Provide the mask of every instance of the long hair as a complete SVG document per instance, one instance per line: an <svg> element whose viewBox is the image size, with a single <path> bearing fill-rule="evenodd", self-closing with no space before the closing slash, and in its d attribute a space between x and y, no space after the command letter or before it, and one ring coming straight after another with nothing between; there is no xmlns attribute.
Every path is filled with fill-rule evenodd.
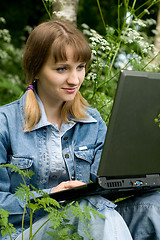
<svg viewBox="0 0 160 240"><path fill-rule="evenodd" d="M74 51L74 61L76 62L80 61L84 62L88 64L91 58L91 51L88 43L81 31L76 28L70 24L59 20L50 20L39 25L32 31L26 43L23 59L23 68L26 80L27 85L33 84L34 80L47 60L50 54L52 53L55 64L59 61L66 61L67 59L66 50L68 46L72 47ZM26 95L25 108L24 112L25 114L25 123L24 130L27 132L31 131L34 127L39 121L41 117L41 109L34 93L32 90L28 90ZM85 99L81 95L79 91L78 91L73 101L65 102L62 109L61 114L62 120L69 122L67 117L69 113L75 118L82 119L86 116L85 109L88 105Z"/></svg>

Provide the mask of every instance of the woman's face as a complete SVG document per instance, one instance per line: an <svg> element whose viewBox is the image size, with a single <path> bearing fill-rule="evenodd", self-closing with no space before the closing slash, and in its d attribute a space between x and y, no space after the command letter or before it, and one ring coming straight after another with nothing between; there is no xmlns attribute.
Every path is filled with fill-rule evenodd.
<svg viewBox="0 0 160 240"><path fill-rule="evenodd" d="M73 49L70 47L68 47L66 53L67 57L67 61L54 63L52 55L51 57L50 55L47 61L43 66L41 70L37 76L35 77L39 80L37 80L37 92L43 103L43 99L46 102L60 105L67 101L73 100L83 81L85 76L85 69L86 63L82 62L75 62L73 57L74 55Z"/></svg>

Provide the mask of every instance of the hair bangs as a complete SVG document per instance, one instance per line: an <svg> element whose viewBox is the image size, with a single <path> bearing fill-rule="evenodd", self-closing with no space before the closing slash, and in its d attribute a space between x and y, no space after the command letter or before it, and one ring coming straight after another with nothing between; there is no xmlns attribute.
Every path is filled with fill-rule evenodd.
<svg viewBox="0 0 160 240"><path fill-rule="evenodd" d="M80 39L66 38L63 37L61 40L60 38L56 39L52 45L52 55L55 63L60 62L67 61L67 48L70 47L73 49L74 55L74 61L77 62L83 62L88 64L91 58L91 51L87 43L83 41L80 41Z"/></svg>

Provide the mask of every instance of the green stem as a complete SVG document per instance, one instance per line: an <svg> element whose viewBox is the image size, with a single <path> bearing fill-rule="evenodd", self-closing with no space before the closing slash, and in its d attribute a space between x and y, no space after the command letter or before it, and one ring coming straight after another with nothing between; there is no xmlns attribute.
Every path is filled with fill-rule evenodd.
<svg viewBox="0 0 160 240"><path fill-rule="evenodd" d="M127 0L122 1L124 2L124 4L126 12L127 12L128 6L128 2L125 1Z"/></svg>
<svg viewBox="0 0 160 240"><path fill-rule="evenodd" d="M40 227L33 235L31 239L29 240L32 240L39 230L51 219L47 219Z"/></svg>
<svg viewBox="0 0 160 240"><path fill-rule="evenodd" d="M106 32L106 26L103 16L101 8L99 1L100 0L97 0L97 3L100 14L102 21Z"/></svg>
<svg viewBox="0 0 160 240"><path fill-rule="evenodd" d="M117 48L113 56L112 61L110 65L110 67L108 73L108 78L110 75L110 73L116 57L120 48L123 37L123 35L124 37L130 25L130 23L127 24L129 25L127 25L123 34L120 40L118 36L116 44L117 44ZM134 0L133 5L132 3L131 14L132 14L134 10L134 5L135 7L136 0ZM125 19L125 22L122 27L121 32L122 33L124 26L125 28L126 21ZM119 43L118 41L119 39Z"/></svg>
<svg viewBox="0 0 160 240"><path fill-rule="evenodd" d="M134 0L131 10L131 14L134 9L136 2L136 0Z"/></svg>
<svg viewBox="0 0 160 240"><path fill-rule="evenodd" d="M23 231L24 223L25 215L26 207L26 203L25 201L25 205L22 218L22 240L23 240Z"/></svg>
<svg viewBox="0 0 160 240"><path fill-rule="evenodd" d="M118 0L118 33L119 35L120 27L120 0Z"/></svg>
<svg viewBox="0 0 160 240"><path fill-rule="evenodd" d="M140 6L136 9L135 8L135 12L142 8L143 7L151 1L152 1L154 0L149 0L147 1Z"/></svg>
<svg viewBox="0 0 160 240"><path fill-rule="evenodd" d="M32 236L32 231L33 217L33 213L31 209L30 210L30 232L29 239L33 239Z"/></svg>
<svg viewBox="0 0 160 240"><path fill-rule="evenodd" d="M115 73L109 80L105 81L100 85L99 86L99 87L103 87L103 85L107 84L111 81L117 76L119 75L120 71L126 69L126 68L130 62L133 62L131 61L135 58L134 57L128 61L123 68L122 68Z"/></svg>
<svg viewBox="0 0 160 240"><path fill-rule="evenodd" d="M12 236L11 235L9 231L9 236L11 240L13 240Z"/></svg>
<svg viewBox="0 0 160 240"><path fill-rule="evenodd" d="M110 76L110 73L113 65L116 57L120 48L121 42L122 41L120 41L117 46L117 48L111 62L108 73L108 76Z"/></svg>
<svg viewBox="0 0 160 240"><path fill-rule="evenodd" d="M143 67L143 71L152 61L154 61L155 58L159 55L160 55L160 50L147 64Z"/></svg>
<svg viewBox="0 0 160 240"><path fill-rule="evenodd" d="M49 10L48 9L44 0L42 0L44 6L47 13L49 17L49 19L51 19L51 15Z"/></svg>
<svg viewBox="0 0 160 240"><path fill-rule="evenodd" d="M146 13L146 11L144 11L149 9L154 5L160 2L160 0L159 0L156 2L153 1L150 5L151 6L149 6L141 13L136 17L138 18L142 18Z"/></svg>
<svg viewBox="0 0 160 240"><path fill-rule="evenodd" d="M25 215L26 207L26 203L29 198L29 193L27 190L26 195L26 199L23 213L22 220L22 240L23 240L23 231L24 225ZM27 186L24 176L21 174L22 179L25 186ZM31 227L31 226L30 225L30 227Z"/></svg>

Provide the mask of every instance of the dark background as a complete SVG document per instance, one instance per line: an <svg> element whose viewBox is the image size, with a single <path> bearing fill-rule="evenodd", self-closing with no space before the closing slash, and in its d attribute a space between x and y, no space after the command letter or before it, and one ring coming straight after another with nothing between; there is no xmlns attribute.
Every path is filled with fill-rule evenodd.
<svg viewBox="0 0 160 240"><path fill-rule="evenodd" d="M30 26L32 27L37 25L44 20L49 18L46 13L45 9L41 0L8 0L6 1L1 1L0 8L0 17L4 17L6 21L5 28L9 29L10 33L12 37L12 40L15 46L19 47L23 41L25 35L26 38L28 34L25 30L25 26ZM87 24L92 28L96 30L101 34L105 33L104 29L99 12L96 0L80 0L79 3L77 22L78 28L83 23ZM117 27L117 12L118 0L100 0L100 3L102 10L104 18L106 24L110 26ZM150 10L150 15L145 15L145 18L152 18L157 20L158 5L154 5ZM144 4L145 0L138 0L135 6L135 10L136 9L143 4ZM123 23L123 10L121 6L121 23ZM147 34L152 35L150 28ZM136 14L140 13L143 9L142 7ZM130 6L132 6L132 1L130 1Z"/></svg>

